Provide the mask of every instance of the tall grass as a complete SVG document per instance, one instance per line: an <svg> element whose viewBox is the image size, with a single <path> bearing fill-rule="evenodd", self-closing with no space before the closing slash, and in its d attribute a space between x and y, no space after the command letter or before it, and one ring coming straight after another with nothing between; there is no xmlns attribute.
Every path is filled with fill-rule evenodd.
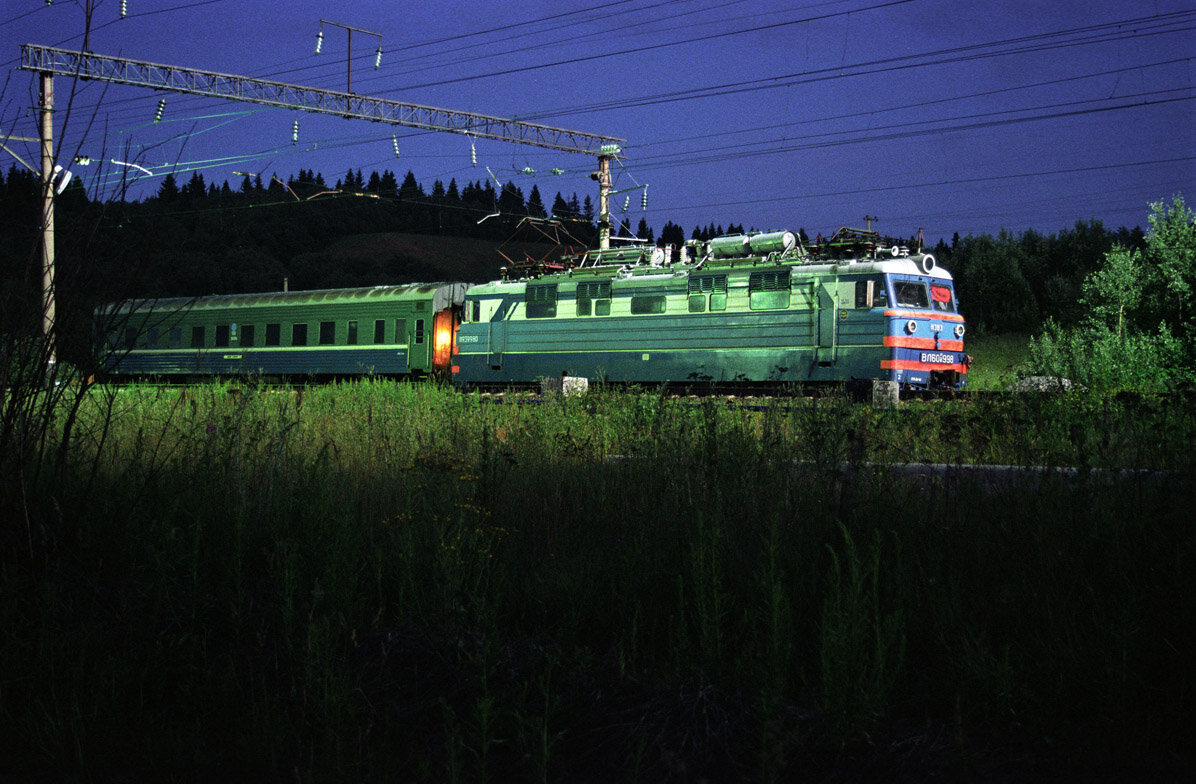
<svg viewBox="0 0 1196 784"><path fill-rule="evenodd" d="M1135 765L1183 754L1191 711L1195 541L1191 530L1193 413L1154 399L1070 397L911 406L888 413L821 399L749 410L717 400L679 401L654 393L605 392L516 406L440 388L365 381L291 392L216 385L181 389L133 387L85 397L69 439L69 468L31 487L22 511L48 536L45 558L0 561L0 622L13 631L0 645L0 774L94 779L246 777L309 780L600 780L783 779L825 766L904 765L952 776L983 770L992 749L1013 741L1033 750L1016 758L1033 772L1079 759ZM874 461L963 461L1145 467L1173 472L1114 484L1096 470L1073 478L1034 474L1032 484L961 477L908 478L872 468Z"/></svg>

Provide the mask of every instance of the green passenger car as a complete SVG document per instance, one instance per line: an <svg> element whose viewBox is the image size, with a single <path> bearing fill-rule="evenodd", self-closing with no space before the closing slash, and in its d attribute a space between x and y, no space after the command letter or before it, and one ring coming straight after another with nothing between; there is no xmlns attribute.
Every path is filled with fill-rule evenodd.
<svg viewBox="0 0 1196 784"><path fill-rule="evenodd" d="M110 377L188 378L256 375L285 378L329 378L360 375L419 376L449 372L455 331L468 283L433 283L340 289L125 301L102 306L96 313L98 327L107 337L106 369Z"/></svg>

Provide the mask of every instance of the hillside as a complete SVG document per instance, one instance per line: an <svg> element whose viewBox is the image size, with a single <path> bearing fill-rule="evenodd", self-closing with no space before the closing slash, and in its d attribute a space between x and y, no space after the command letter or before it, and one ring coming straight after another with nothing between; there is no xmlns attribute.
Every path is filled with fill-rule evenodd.
<svg viewBox="0 0 1196 784"><path fill-rule="evenodd" d="M501 267L507 263L499 251L516 260L529 255L538 259L555 252L552 245L526 242L500 243L487 239L392 232L381 232L349 236L338 239L321 250L294 256L290 266L306 278L341 278L343 283L328 280L330 285L383 284L447 280L473 282L485 282L499 277ZM321 268L327 271L324 276L316 272Z"/></svg>

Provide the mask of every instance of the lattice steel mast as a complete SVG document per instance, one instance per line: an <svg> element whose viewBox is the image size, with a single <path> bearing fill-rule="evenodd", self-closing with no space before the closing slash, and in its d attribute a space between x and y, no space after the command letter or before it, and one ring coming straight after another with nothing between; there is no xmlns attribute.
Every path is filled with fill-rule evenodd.
<svg viewBox="0 0 1196 784"><path fill-rule="evenodd" d="M75 77L277 107L460 134L569 152L603 156L605 146L621 144L622 139L515 120L285 83L50 47L27 44L21 47L21 69L40 73Z"/></svg>

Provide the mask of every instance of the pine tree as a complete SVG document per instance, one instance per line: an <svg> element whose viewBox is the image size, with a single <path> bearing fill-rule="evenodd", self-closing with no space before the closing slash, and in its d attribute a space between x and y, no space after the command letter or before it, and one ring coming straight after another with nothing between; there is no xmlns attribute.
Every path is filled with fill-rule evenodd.
<svg viewBox="0 0 1196 784"><path fill-rule="evenodd" d="M526 210L523 193L513 181L509 181L503 187L501 195L499 197L499 211L505 214L526 214Z"/></svg>
<svg viewBox="0 0 1196 784"><path fill-rule="evenodd" d="M398 182L394 173L389 170L385 170L380 179L380 194L389 197L395 197L398 192Z"/></svg>
<svg viewBox="0 0 1196 784"><path fill-rule="evenodd" d="M175 178L173 173L168 173L165 177L158 191L157 196L158 200L164 202L170 202L178 199L180 192Z"/></svg>
<svg viewBox="0 0 1196 784"><path fill-rule="evenodd" d="M424 198L425 195L421 185L417 181L412 171L409 170L398 190L398 197L402 200L415 200Z"/></svg>
<svg viewBox="0 0 1196 784"><path fill-rule="evenodd" d="M569 210L569 206L558 190L554 200L550 216L560 219L565 219L572 217Z"/></svg>
<svg viewBox="0 0 1196 784"><path fill-rule="evenodd" d="M527 201L526 210L528 215L535 218L544 218L547 214L537 185L533 184L533 187L530 193Z"/></svg>

